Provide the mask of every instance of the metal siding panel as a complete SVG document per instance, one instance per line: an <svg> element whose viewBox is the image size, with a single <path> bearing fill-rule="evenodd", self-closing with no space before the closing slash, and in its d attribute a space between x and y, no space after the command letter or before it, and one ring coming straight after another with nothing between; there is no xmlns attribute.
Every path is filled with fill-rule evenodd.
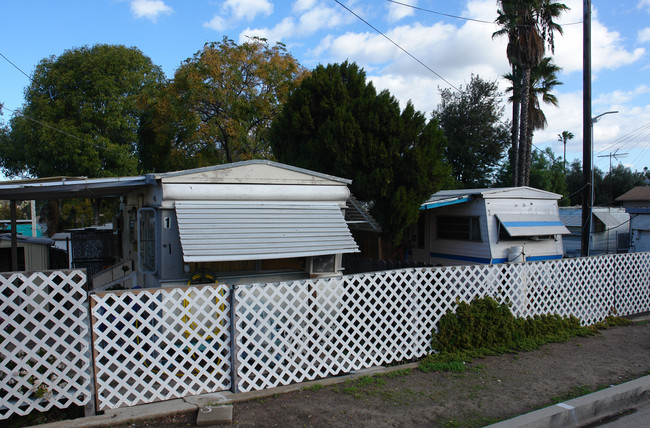
<svg viewBox="0 0 650 428"><path fill-rule="evenodd" d="M311 256L341 253L357 252L358 248L348 229L339 206L335 203L302 202L298 203L274 202L188 201L175 201L184 260L188 262L242 260L254 260Z"/></svg>

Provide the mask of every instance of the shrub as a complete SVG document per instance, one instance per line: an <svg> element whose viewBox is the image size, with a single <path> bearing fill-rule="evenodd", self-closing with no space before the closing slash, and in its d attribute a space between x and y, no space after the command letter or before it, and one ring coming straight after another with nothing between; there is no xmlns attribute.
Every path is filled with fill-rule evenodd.
<svg viewBox="0 0 650 428"><path fill-rule="evenodd" d="M605 320L590 327L581 327L579 319L573 316L561 316L553 314L541 315L525 318L517 318L512 314L509 304L501 303L490 297L476 297L470 303L458 302L455 312L450 310L442 316L432 336L432 347L436 353L428 356L420 361L420 369L424 371L464 371L464 365L472 359L492 355L498 355L509 352L528 351L538 349L541 345L551 342L564 342L575 336L586 336L596 334L598 330L617 325L627 325L631 321L614 316L608 316Z"/></svg>

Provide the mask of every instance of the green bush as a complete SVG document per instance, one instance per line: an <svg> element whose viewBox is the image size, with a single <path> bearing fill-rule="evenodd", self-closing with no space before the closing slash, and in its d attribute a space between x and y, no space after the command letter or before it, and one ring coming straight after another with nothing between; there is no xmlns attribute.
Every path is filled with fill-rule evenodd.
<svg viewBox="0 0 650 428"><path fill-rule="evenodd" d="M473 359L491 355L499 355L509 352L532 351L549 342L564 342L575 336L586 336L596 334L598 330L617 325L627 325L631 321L614 316L608 316L605 320L590 327L581 327L579 319L573 316L562 316L550 314L524 318L516 318L512 313L508 304L498 302L491 297L476 297L470 303L458 302L455 312L450 310L442 316L432 337L432 347L436 353L426 357L420 361L420 369L424 371L464 371L464 365Z"/></svg>

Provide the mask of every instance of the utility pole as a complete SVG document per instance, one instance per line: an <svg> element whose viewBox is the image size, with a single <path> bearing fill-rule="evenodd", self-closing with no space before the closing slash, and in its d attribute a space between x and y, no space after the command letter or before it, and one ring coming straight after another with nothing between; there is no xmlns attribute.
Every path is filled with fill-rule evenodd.
<svg viewBox="0 0 650 428"><path fill-rule="evenodd" d="M592 137L591 132L592 128L591 107L591 0L584 0L583 5L583 179L582 202L582 223L581 246L581 256L586 257L588 254L591 223L592 190L591 175L591 147Z"/></svg>

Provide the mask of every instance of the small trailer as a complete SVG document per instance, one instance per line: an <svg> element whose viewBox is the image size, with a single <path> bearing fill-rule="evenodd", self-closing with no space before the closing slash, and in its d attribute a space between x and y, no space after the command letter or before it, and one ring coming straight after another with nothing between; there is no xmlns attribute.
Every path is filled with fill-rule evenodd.
<svg viewBox="0 0 650 428"><path fill-rule="evenodd" d="M413 228L412 246L410 257L416 261L436 265L485 264L561 259L563 255L562 235L571 233L560 221L557 202L561 195L528 187L449 190L441 191L431 196L420 208L420 216L417 226Z"/></svg>

